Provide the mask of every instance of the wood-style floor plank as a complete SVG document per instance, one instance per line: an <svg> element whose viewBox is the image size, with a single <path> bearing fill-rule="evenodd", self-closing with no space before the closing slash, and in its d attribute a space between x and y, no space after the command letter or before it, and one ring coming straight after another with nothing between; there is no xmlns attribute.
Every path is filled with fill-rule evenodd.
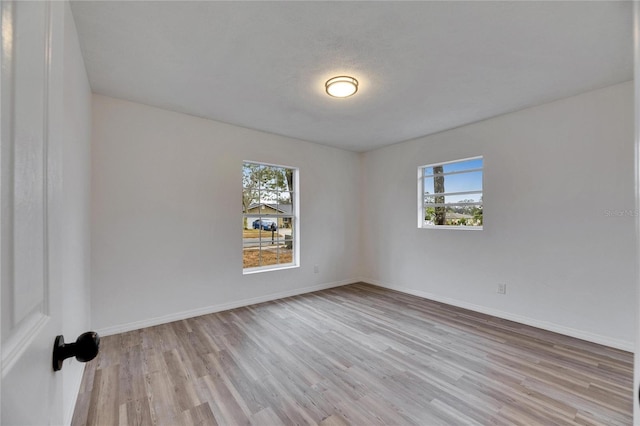
<svg viewBox="0 0 640 426"><path fill-rule="evenodd" d="M370 285L356 284L203 316L102 338L100 355L86 366L72 425L253 425L304 424L329 426L368 425L631 425L633 358L630 353Z"/></svg>

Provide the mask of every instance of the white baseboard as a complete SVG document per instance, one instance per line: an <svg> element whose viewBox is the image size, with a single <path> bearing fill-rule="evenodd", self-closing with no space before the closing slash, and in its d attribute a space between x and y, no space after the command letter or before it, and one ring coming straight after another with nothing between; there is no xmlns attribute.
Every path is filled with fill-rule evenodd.
<svg viewBox="0 0 640 426"><path fill-rule="evenodd" d="M572 337L630 352L635 352L634 342L613 338L568 327L553 323L498 310L410 288L391 284L365 277L360 278L327 283L280 292L186 311L171 314L149 319L114 326L96 330L102 336L106 336L135 330L217 312L223 311L312 292L359 282L366 283L458 307L508 320Z"/></svg>
<svg viewBox="0 0 640 426"><path fill-rule="evenodd" d="M402 286L395 285L364 277L360 277L360 281L377 286L394 290L404 293L466 309L519 323L568 336L614 348L630 352L635 352L635 347L634 342L613 338L560 325L551 322L539 320L470 303Z"/></svg>
<svg viewBox="0 0 640 426"><path fill-rule="evenodd" d="M149 319L98 329L97 332L100 336L107 336L135 330L199 316L228 310L284 298L350 284L358 282L358 279L350 279L341 281L321 284L276 293L230 302L175 313Z"/></svg>

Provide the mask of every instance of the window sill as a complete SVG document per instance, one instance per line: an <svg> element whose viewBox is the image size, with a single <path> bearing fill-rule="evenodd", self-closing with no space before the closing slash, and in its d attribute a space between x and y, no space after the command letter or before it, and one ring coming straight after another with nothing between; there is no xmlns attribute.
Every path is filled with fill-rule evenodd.
<svg viewBox="0 0 640 426"><path fill-rule="evenodd" d="M264 272L277 271L282 270L299 268L299 265L293 264L286 264L282 265L268 266L243 269L243 275L248 275L260 273Z"/></svg>
<svg viewBox="0 0 640 426"><path fill-rule="evenodd" d="M480 226L446 226L448 225L432 226L427 225L423 226L417 228L419 229L432 229L453 230L474 231L482 231L484 227Z"/></svg>

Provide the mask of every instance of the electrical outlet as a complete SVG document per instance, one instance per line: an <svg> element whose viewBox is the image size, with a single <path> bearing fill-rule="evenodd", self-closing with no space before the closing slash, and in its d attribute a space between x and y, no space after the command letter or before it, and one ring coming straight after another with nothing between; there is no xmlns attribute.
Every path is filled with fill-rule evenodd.
<svg viewBox="0 0 640 426"><path fill-rule="evenodd" d="M319 267L318 265L314 265L314 273L319 273Z"/></svg>
<svg viewBox="0 0 640 426"><path fill-rule="evenodd" d="M502 283L499 283L497 286L497 293L500 294L506 294L506 284Z"/></svg>

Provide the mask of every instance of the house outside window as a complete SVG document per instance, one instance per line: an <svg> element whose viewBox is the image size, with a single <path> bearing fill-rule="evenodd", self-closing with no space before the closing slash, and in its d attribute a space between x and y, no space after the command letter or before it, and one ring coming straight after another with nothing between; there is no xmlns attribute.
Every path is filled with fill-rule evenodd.
<svg viewBox="0 0 640 426"><path fill-rule="evenodd" d="M249 273L298 266L298 238L297 234L298 212L298 194L297 189L298 169L289 167L244 161L242 174L243 189L242 222L243 260L243 273Z"/></svg>
<svg viewBox="0 0 640 426"><path fill-rule="evenodd" d="M467 159L418 167L418 228L464 229L481 230L483 226L483 157L476 157Z"/></svg>

